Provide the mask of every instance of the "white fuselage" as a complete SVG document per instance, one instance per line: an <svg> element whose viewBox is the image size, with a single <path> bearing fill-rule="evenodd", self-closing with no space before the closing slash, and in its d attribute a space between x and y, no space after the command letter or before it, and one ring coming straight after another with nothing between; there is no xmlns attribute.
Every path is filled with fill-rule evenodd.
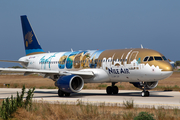
<svg viewBox="0 0 180 120"><path fill-rule="evenodd" d="M67 58L71 55L70 51L67 57L63 63L63 67L61 69L60 67L60 63L62 67L62 65L60 60L66 52L59 52L55 53L48 53L33 55L26 56L19 59L19 61L28 61L29 63L26 67L29 69L48 70L69 71L91 71L96 75L92 78L88 79L84 79L85 84L86 83L90 83L111 82L138 82L147 81L145 82L154 81L158 81L165 78L169 77L172 73L172 71L163 71L157 66L155 67L154 65L150 66L149 64L138 63L136 59L132 60L129 64L127 64L127 60L125 61L120 61L120 59L113 59L113 57L103 57L103 59L96 59L99 63L99 65L95 67L87 67L81 68L83 67L74 68L75 64L84 64L84 66L87 61L90 63L88 64L95 62L92 60L86 61L86 60L79 59L79 61L75 61L75 59L78 54L75 54L72 61L68 61ZM131 52L131 51L126 55L126 59L128 59L128 57ZM71 68L67 68L69 64L70 66L71 64ZM90 56L88 57L94 59L92 58L94 57Z"/></svg>

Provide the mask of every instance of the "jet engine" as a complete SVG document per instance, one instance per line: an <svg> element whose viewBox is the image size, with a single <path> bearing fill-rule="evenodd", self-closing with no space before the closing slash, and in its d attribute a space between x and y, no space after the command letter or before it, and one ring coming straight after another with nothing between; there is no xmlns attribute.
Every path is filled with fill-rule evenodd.
<svg viewBox="0 0 180 120"><path fill-rule="evenodd" d="M81 77L77 75L69 75L65 76L60 76L56 83L56 86L63 91L67 93L75 93L81 91L84 85L84 81L83 81L82 77Z"/></svg>
<svg viewBox="0 0 180 120"><path fill-rule="evenodd" d="M145 83L141 82L129 82L132 84L136 87L142 89L145 87L146 90L149 90L153 89L158 85L158 81L155 81L151 82L143 82Z"/></svg>

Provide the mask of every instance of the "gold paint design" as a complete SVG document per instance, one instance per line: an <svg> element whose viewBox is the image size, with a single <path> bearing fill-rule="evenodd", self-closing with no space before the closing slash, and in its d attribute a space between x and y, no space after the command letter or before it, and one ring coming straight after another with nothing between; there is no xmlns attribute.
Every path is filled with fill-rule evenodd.
<svg viewBox="0 0 180 120"><path fill-rule="evenodd" d="M64 64L65 64L66 58L67 60L67 55L62 56L59 60L59 63Z"/></svg>
<svg viewBox="0 0 180 120"><path fill-rule="evenodd" d="M93 68L95 67L93 65L97 64L96 67L97 68L102 68L108 70L108 67L115 67L119 68L123 67L127 67L131 70L138 70L142 69L146 66L154 66L158 68L159 70L164 71L172 71L172 66L168 63L169 62L164 60L160 61L155 60L151 61L147 61L145 62L143 61L146 56L157 56L161 57L164 56L164 55L154 50L148 49L134 48L136 49L124 49L110 50L106 50L101 53L98 58L96 58L96 54L91 53L91 54L88 52L84 54L85 53L80 53L75 56L75 58L73 55L74 60L73 61L73 68L71 69L81 69L90 68L90 64L92 69ZM64 63L67 57L68 56L62 56L60 60L61 62L63 61Z"/></svg>
<svg viewBox="0 0 180 120"><path fill-rule="evenodd" d="M89 66L90 53L88 53L82 57L82 61L85 61L81 63L81 67L84 68L88 68Z"/></svg>
<svg viewBox="0 0 180 120"><path fill-rule="evenodd" d="M74 67L75 68L88 68L89 66L89 61L90 55L89 54L91 53L86 53L85 55L83 51L82 53L80 53L77 55L76 56L74 59L74 64L75 62Z"/></svg>
<svg viewBox="0 0 180 120"><path fill-rule="evenodd" d="M26 47L28 47L28 41L26 41Z"/></svg>
<svg viewBox="0 0 180 120"><path fill-rule="evenodd" d="M34 41L32 39L33 35L32 32L33 31L29 32L25 35L26 46L27 48L29 43L30 44ZM27 40L27 41L26 42L26 40Z"/></svg>
<svg viewBox="0 0 180 120"><path fill-rule="evenodd" d="M131 64L132 61L137 61L139 65L140 64L149 64L150 66L154 65L155 66L159 66L160 69L162 69L162 71L172 71L172 67L171 66L168 62L163 60L162 61L158 61L152 60L154 61L149 61L145 62L143 61L146 56L157 56L161 57L164 56L164 55L154 50L148 49L134 48L136 49L123 49L111 50L107 50L101 53L101 54L98 59L99 60L103 60L103 58L106 58L107 61L109 57L110 59L111 57L112 61L119 59L117 60L121 60L120 64L118 63L115 64L115 66L119 66L123 65L124 66L126 64ZM102 66L101 62L98 62L97 65L97 67L102 67ZM127 54L131 51L131 54L130 52L128 59L127 57L127 61L126 63L126 58ZM140 69L136 67L134 68L131 69ZM135 66L134 64L133 66ZM166 69L165 67L166 65Z"/></svg>

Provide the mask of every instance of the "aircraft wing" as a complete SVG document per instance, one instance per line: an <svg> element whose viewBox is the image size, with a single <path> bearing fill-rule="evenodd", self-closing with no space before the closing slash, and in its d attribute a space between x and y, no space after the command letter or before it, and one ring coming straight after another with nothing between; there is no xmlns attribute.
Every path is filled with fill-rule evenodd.
<svg viewBox="0 0 180 120"><path fill-rule="evenodd" d="M83 78L90 78L94 76L94 73L91 71L65 71L51 70L45 70L31 69L27 69L13 68L0 68L0 72L6 71L9 72L21 72L25 74L23 75L28 75L34 73L38 73L45 74L46 77L51 74L65 75L69 75L73 74L81 76Z"/></svg>
<svg viewBox="0 0 180 120"><path fill-rule="evenodd" d="M27 63L29 62L20 61L16 61L4 60L0 60L0 62L5 62L18 63Z"/></svg>

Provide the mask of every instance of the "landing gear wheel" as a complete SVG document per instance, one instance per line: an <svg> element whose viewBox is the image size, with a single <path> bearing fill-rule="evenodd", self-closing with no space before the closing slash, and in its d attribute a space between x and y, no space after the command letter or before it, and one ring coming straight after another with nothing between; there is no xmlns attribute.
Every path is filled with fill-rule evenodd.
<svg viewBox="0 0 180 120"><path fill-rule="evenodd" d="M65 96L68 97L70 96L70 93L65 93Z"/></svg>
<svg viewBox="0 0 180 120"><path fill-rule="evenodd" d="M145 92L146 96L149 96L149 91L147 91Z"/></svg>
<svg viewBox="0 0 180 120"><path fill-rule="evenodd" d="M142 97L148 97L149 95L149 91L142 91Z"/></svg>
<svg viewBox="0 0 180 120"><path fill-rule="evenodd" d="M59 97L63 97L65 93L63 91L59 89L58 91L58 95Z"/></svg>
<svg viewBox="0 0 180 120"><path fill-rule="evenodd" d="M106 89L106 91L108 95L112 94L113 91L111 86L108 86Z"/></svg>
<svg viewBox="0 0 180 120"><path fill-rule="evenodd" d="M112 93L114 94L118 94L118 90L119 91L117 86L113 86L115 87L112 87L112 91L113 89Z"/></svg>
<svg viewBox="0 0 180 120"><path fill-rule="evenodd" d="M58 96L61 97L65 97L63 96L69 97L70 95L70 93L65 92L59 89L58 92Z"/></svg>

